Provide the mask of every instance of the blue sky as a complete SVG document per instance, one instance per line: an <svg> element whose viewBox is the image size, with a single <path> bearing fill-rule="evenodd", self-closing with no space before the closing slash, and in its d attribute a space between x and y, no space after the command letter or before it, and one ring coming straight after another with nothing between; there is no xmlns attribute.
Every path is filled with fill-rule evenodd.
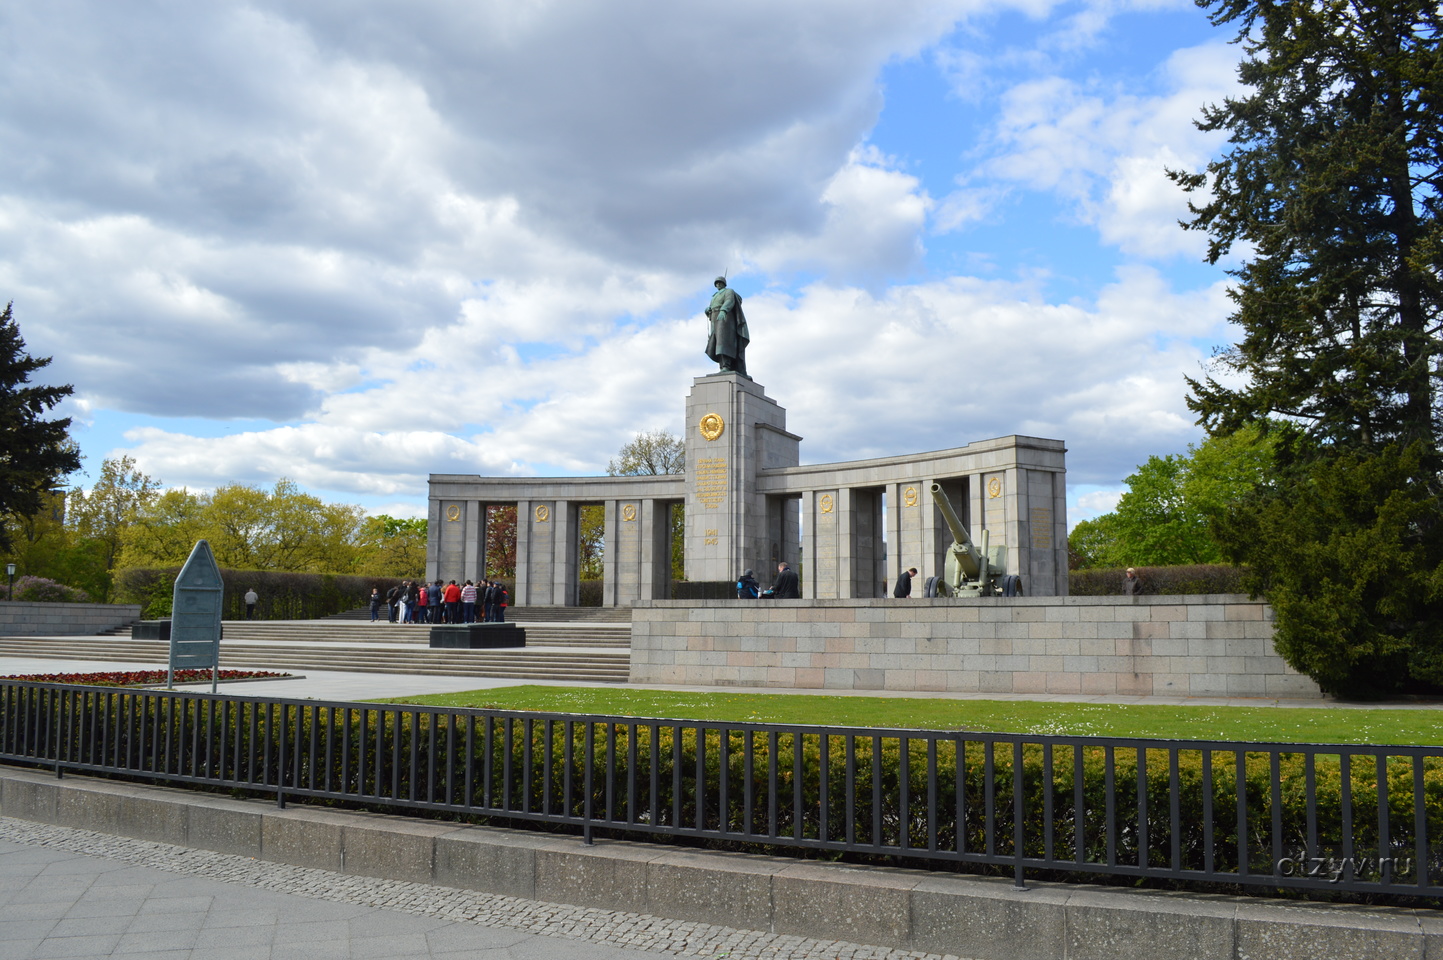
<svg viewBox="0 0 1443 960"><path fill-rule="evenodd" d="M604 5L514 0L219 0L203 5L62 1L0 10L0 288L34 353L55 356L51 376L77 388L66 408L90 468L126 453L165 485L198 488L290 478L324 497L401 515L424 510L427 473L595 474L637 430L679 429L690 380L709 371L701 311L720 270L747 299L753 376L787 409L808 463L939 449L1016 432L1068 442L1071 522L1108 509L1137 463L1197 441L1183 385L1229 337L1225 272L1202 262L1203 239L1175 226L1186 205L1163 168L1198 169L1225 144L1191 125L1203 105L1232 91L1239 50L1190 3L1169 0L804 2L620 0Z"/></svg>

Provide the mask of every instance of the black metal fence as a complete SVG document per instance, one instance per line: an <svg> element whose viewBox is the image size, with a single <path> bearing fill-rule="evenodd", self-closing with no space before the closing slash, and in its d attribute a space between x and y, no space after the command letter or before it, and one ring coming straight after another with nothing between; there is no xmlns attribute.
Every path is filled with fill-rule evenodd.
<svg viewBox="0 0 1443 960"><path fill-rule="evenodd" d="M1013 873L1019 885L1028 871L1359 892L1398 897L1443 897L1432 839L1443 831L1443 748L1153 740L665 720L310 701L241 699L222 695L0 681L0 760L179 782L273 792L282 805L288 797L326 798L400 810L431 810L570 825L587 836L599 829L787 848L984 865Z"/></svg>

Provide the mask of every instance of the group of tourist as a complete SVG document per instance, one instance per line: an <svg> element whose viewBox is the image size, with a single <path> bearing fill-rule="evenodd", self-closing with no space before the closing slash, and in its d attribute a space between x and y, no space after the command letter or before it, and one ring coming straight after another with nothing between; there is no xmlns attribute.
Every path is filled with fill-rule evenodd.
<svg viewBox="0 0 1443 960"><path fill-rule="evenodd" d="M445 583L439 578L432 583L406 580L383 595L377 586L369 597L372 623L379 621L382 604L388 608L390 623L417 624L466 624L478 622L505 622L505 609L509 606L509 592L502 582L482 579L476 583L469 579L459 586L455 579Z"/></svg>

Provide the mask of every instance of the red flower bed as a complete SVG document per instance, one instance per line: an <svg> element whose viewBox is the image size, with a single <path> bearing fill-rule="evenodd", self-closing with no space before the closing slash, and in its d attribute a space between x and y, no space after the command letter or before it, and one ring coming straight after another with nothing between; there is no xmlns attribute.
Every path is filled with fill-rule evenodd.
<svg viewBox="0 0 1443 960"><path fill-rule="evenodd" d="M70 684L93 686L151 686L165 683L167 678L166 670L143 670L139 671L114 671L90 673L20 675L0 678L6 680ZM263 671L224 669L219 671L219 680L274 679L290 677L292 674ZM212 675L209 669L185 669L174 672L174 681L178 683L210 681Z"/></svg>

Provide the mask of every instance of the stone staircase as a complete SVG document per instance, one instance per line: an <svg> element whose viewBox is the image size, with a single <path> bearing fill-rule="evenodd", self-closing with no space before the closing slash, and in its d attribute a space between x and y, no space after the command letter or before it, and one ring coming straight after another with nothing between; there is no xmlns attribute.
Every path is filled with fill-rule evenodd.
<svg viewBox="0 0 1443 960"><path fill-rule="evenodd" d="M372 623L368 620L360 622L326 619L301 621L226 621L223 625L224 642L249 641L295 641L346 644L396 643L415 644L425 647L428 642L429 625L393 624L383 621ZM630 620L624 623L604 622L524 622L528 647L548 647L626 649L630 646Z"/></svg>
<svg viewBox="0 0 1443 960"><path fill-rule="evenodd" d="M629 670L629 624L547 624L527 625L527 648L489 650L429 649L426 627L328 621L229 621L225 623L220 662L223 667L455 676L595 682L626 682ZM164 642L98 636L67 638L0 638L0 656L165 664L169 652Z"/></svg>

